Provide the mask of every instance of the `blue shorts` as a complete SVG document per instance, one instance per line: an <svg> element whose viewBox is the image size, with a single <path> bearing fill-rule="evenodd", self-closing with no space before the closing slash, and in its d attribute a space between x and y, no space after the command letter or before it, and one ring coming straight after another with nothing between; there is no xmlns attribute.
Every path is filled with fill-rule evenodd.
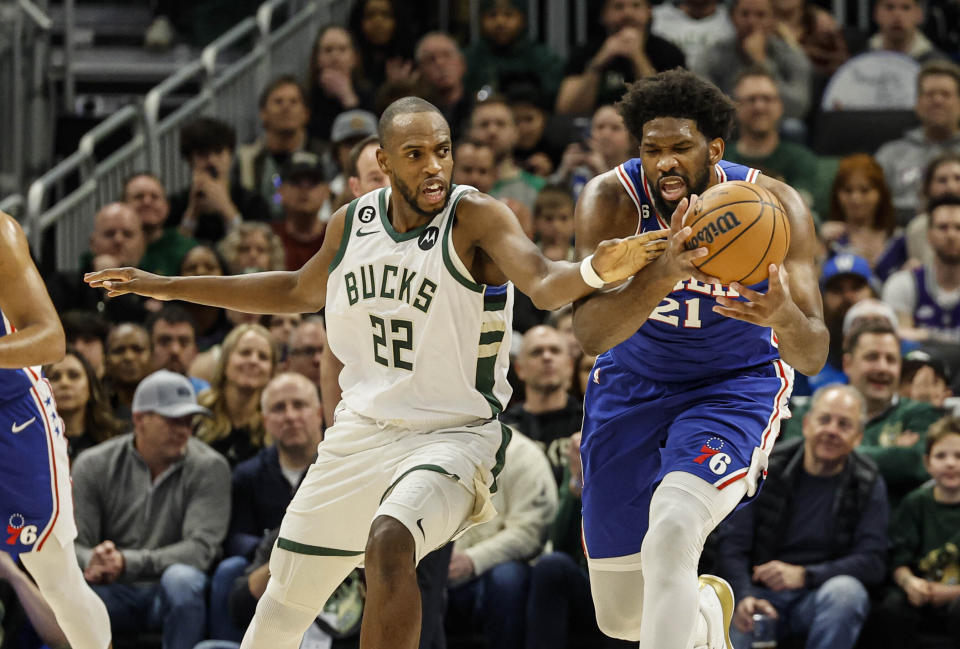
<svg viewBox="0 0 960 649"><path fill-rule="evenodd" d="M53 396L46 380L37 376L33 387L22 395L0 403L0 522L3 534L0 538L0 547L15 558L20 554L41 550L53 535L61 545L76 537L66 441L63 435L63 424L56 412Z"/></svg>
<svg viewBox="0 0 960 649"><path fill-rule="evenodd" d="M787 405L793 382L793 369L781 361L694 383L654 383L617 364L608 352L598 357L586 389L581 448L584 473L583 508L584 544L589 558L619 557L639 552L648 526L650 502L654 489L668 472L680 471L696 475L720 489L746 478L749 496L754 496L765 471L767 454L772 450L782 419L790 417Z"/></svg>

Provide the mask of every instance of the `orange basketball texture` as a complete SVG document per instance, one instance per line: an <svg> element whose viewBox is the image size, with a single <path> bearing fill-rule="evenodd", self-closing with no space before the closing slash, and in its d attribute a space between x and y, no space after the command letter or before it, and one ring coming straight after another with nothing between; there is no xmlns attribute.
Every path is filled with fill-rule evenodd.
<svg viewBox="0 0 960 649"><path fill-rule="evenodd" d="M686 243L687 250L705 246L710 251L707 256L696 259L693 263L705 274L719 278L724 285L735 281L750 286L768 278L768 266L772 263L781 264L790 245L790 228L786 213L778 199L768 190L756 184L743 181L729 181L712 186L698 198L687 223L694 231Z"/></svg>

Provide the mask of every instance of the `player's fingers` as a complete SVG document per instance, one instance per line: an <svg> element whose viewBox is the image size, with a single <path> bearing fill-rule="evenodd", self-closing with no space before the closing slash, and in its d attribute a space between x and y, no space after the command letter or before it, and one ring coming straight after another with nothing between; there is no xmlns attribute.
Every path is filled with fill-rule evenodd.
<svg viewBox="0 0 960 649"><path fill-rule="evenodd" d="M668 240L671 233L670 230L664 229L652 231L642 233L635 236L644 241Z"/></svg>
<svg viewBox="0 0 960 649"><path fill-rule="evenodd" d="M741 296L746 298L752 302L755 302L763 299L764 295L738 282L731 282L730 287L734 290Z"/></svg>
<svg viewBox="0 0 960 649"><path fill-rule="evenodd" d="M689 198L687 206L683 213L681 224L686 224L690 215L691 215L695 208L698 198L698 194L692 194Z"/></svg>
<svg viewBox="0 0 960 649"><path fill-rule="evenodd" d="M672 232L677 233L683 228L683 219L690 202L687 198L682 198L672 216L670 222L670 229Z"/></svg>

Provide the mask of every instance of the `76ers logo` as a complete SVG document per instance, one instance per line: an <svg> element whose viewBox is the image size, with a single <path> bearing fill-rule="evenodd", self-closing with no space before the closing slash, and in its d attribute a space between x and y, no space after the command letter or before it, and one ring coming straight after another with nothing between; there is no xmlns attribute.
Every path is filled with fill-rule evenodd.
<svg viewBox="0 0 960 649"><path fill-rule="evenodd" d="M723 475L727 470L732 460L730 456L725 453L720 452L724 446L724 441L716 437L712 437L700 448L700 455L694 459L694 463L701 464L708 461L708 465L711 471L717 475Z"/></svg>
<svg viewBox="0 0 960 649"><path fill-rule="evenodd" d="M9 545L15 545L18 541L24 545L32 545L37 539L37 527L34 525L25 525L26 521L22 514L14 513L9 517L7 528L7 538L6 543Z"/></svg>

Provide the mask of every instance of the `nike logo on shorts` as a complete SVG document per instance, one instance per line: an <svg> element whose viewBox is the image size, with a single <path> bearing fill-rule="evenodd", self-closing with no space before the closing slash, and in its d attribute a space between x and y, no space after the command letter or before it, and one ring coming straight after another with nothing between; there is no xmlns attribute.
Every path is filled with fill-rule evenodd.
<svg viewBox="0 0 960 649"><path fill-rule="evenodd" d="M36 421L36 417L34 417L29 420L19 425L15 423L11 425L11 431L13 434L17 434Z"/></svg>

